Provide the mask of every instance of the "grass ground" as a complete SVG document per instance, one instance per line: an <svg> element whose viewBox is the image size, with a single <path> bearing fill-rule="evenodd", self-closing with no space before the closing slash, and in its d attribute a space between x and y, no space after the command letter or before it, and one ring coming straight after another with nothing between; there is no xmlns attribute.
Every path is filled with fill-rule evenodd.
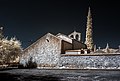
<svg viewBox="0 0 120 81"><path fill-rule="evenodd" d="M73 69L69 70L68 69L64 70L66 69L62 70L56 69L52 70L48 69L44 70L46 69L8 69L10 70L6 70L0 71L0 81L120 81L120 71L116 70L108 70L110 71L106 70L77 70Z"/></svg>

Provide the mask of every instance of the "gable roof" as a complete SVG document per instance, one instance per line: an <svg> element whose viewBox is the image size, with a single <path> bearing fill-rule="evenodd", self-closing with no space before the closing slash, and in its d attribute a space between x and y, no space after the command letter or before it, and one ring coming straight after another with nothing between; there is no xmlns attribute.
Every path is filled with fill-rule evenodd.
<svg viewBox="0 0 120 81"><path fill-rule="evenodd" d="M82 34L80 32L74 31L72 32L67 36L69 36L75 34Z"/></svg>
<svg viewBox="0 0 120 81"><path fill-rule="evenodd" d="M24 52L37 44L40 40L41 39L46 36L49 35L50 35L56 38L61 40L61 39L50 33L49 33L45 34L45 35L41 37L30 45L22 51Z"/></svg>
<svg viewBox="0 0 120 81"><path fill-rule="evenodd" d="M59 32L56 36L63 40L67 42L72 43L72 39L66 35L60 33ZM61 36L62 36L62 37L61 38Z"/></svg>

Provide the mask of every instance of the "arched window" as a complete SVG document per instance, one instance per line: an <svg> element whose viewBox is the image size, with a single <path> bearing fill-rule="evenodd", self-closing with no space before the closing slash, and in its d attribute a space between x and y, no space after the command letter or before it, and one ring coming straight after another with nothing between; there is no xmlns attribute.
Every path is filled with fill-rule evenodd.
<svg viewBox="0 0 120 81"><path fill-rule="evenodd" d="M79 40L79 35L77 33L75 38L77 39L75 40Z"/></svg>
<svg viewBox="0 0 120 81"><path fill-rule="evenodd" d="M70 37L73 38L74 38L72 34Z"/></svg>

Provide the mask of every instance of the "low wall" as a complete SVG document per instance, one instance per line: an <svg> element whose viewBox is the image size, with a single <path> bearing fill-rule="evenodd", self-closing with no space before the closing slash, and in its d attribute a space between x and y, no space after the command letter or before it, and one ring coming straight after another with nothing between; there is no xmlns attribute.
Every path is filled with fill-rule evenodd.
<svg viewBox="0 0 120 81"><path fill-rule="evenodd" d="M73 68L88 69L94 69L92 68L97 69L120 69L120 54L108 54L110 55L106 54L102 54L98 55L100 54L96 55L92 54L93 55L61 55L60 62L61 66L60 64L61 67L69 68Z"/></svg>

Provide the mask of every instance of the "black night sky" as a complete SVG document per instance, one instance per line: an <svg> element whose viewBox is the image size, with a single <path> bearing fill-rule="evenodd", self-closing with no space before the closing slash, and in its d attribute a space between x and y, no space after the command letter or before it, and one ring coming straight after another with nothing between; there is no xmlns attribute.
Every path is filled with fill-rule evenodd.
<svg viewBox="0 0 120 81"><path fill-rule="evenodd" d="M27 47L29 45L36 40L45 34L49 32L55 34L59 33L59 32L67 35L74 31L75 30L82 33L82 38L83 42L85 39L86 21L87 17L86 19L89 5L91 7L93 22L93 35L94 43L98 46L102 47L103 49L106 45L106 43L109 43L109 46L114 48L118 48L118 45L120 45L120 10L119 6L120 2L116 0L0 0L0 25L4 27L4 35L10 37L17 37L22 43L23 48Z"/></svg>

